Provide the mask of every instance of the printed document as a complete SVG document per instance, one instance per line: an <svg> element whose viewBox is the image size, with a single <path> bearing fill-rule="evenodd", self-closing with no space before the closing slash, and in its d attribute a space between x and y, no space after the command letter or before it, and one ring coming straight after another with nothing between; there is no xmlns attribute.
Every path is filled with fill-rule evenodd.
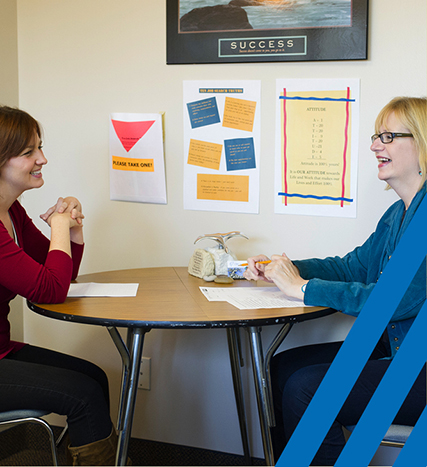
<svg viewBox="0 0 427 467"><path fill-rule="evenodd" d="M286 295L276 287L230 287L226 288L214 287L200 287L200 290L209 301L226 301L240 310L249 309L281 308L292 307L307 307L302 300L293 298Z"/></svg>

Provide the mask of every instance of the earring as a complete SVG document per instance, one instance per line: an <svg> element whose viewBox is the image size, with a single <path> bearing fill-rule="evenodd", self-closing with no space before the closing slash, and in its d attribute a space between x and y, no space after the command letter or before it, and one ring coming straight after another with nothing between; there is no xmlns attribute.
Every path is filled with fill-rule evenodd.
<svg viewBox="0 0 427 467"><path fill-rule="evenodd" d="M419 174L421 177L422 175L422 171L420 169Z"/></svg>

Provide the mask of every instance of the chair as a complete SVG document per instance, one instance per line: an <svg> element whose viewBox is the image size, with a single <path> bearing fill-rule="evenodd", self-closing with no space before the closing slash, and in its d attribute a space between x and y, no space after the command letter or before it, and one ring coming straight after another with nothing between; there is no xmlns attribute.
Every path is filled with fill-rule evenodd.
<svg viewBox="0 0 427 467"><path fill-rule="evenodd" d="M381 443L382 446L403 447L413 429L413 426L400 425L392 424L388 430ZM345 427L348 431L352 432L356 426L354 425Z"/></svg>
<svg viewBox="0 0 427 467"><path fill-rule="evenodd" d="M52 455L53 465L58 466L57 446L62 440L67 428L65 428L56 442L52 429L48 423L40 417L47 415L49 412L38 410L12 410L14 411L0 412L0 427L10 425L10 427L20 424L27 423L33 423L41 425L46 429L49 435L51 449Z"/></svg>

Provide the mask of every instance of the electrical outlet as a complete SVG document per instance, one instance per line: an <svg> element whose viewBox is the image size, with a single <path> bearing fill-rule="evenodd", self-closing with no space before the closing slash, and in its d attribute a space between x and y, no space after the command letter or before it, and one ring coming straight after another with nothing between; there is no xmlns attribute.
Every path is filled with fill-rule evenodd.
<svg viewBox="0 0 427 467"><path fill-rule="evenodd" d="M143 389L150 390L151 388L151 358L143 357L142 356L141 363L139 374L138 387L139 389Z"/></svg>

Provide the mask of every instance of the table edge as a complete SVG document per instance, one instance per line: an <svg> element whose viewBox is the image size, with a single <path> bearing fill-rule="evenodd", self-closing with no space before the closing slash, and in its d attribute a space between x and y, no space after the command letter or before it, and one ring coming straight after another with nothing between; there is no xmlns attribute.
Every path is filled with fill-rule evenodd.
<svg viewBox="0 0 427 467"><path fill-rule="evenodd" d="M301 314L297 316L287 316L267 318L215 321L200 321L196 322L186 321L141 321L117 319L106 319L91 317L84 317L77 315L65 314L51 310L48 310L37 304L33 303L27 299L27 305L30 310L40 315L59 320L108 327L138 328L177 329L214 328L264 326L268 325L283 324L290 322L297 323L330 315L338 311L331 308L326 308L308 313Z"/></svg>

